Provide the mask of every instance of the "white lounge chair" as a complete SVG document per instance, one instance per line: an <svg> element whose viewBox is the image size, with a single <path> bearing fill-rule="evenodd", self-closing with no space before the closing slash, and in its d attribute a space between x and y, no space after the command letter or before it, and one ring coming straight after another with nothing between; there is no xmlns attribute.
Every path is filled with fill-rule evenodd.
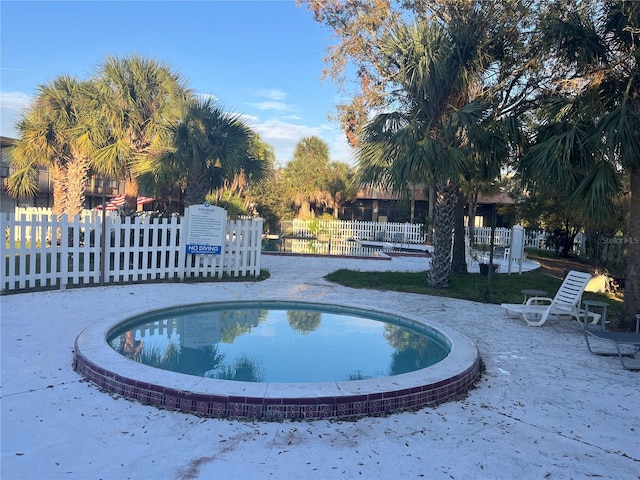
<svg viewBox="0 0 640 480"><path fill-rule="evenodd" d="M572 317L582 323L582 316L584 312L580 308L580 304L582 295L592 275L586 272L570 271L565 278L561 286L553 299L546 297L530 297L525 304L502 304L501 306L506 309L508 315L517 317L521 316L529 326L540 326L544 324L549 316ZM589 318L592 323L598 323L600 319L600 315L589 311Z"/></svg>
<svg viewBox="0 0 640 480"><path fill-rule="evenodd" d="M630 357L634 358L640 350L640 333L606 331L591 329L586 327L584 331L586 341L589 351L598 355L617 355L619 358L624 369L631 370L640 370L640 363L636 362L632 363L628 361L625 362L625 357ZM616 351L597 350L593 348L590 342L590 338L600 340L614 345Z"/></svg>

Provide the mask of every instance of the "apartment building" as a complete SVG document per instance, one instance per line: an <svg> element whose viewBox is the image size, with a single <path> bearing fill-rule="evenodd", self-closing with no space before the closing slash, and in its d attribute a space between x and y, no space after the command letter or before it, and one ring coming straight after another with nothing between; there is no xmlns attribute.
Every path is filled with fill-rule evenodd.
<svg viewBox="0 0 640 480"><path fill-rule="evenodd" d="M0 212L13 212L16 206L21 207L34 207L51 208L53 203L53 189L51 176L48 167L37 167L37 191L33 196L16 199L7 194L8 178L13 172L9 155L9 149L17 140L6 137L0 137ZM103 190L108 200L124 192L124 183L116 180L104 179L100 176L94 175L87 180L85 193L86 195L84 209L91 209L101 204L103 200Z"/></svg>

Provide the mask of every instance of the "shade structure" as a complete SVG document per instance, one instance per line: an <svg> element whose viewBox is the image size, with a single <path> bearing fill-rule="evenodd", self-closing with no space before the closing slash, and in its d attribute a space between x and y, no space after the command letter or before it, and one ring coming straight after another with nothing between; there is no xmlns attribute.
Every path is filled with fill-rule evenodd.
<svg viewBox="0 0 640 480"><path fill-rule="evenodd" d="M120 194L111 199L106 205L106 211L116 211L124 206L125 198L125 194ZM151 202L155 200L153 197L137 196L137 204L138 206L146 204ZM102 205L95 207L98 210L102 210Z"/></svg>

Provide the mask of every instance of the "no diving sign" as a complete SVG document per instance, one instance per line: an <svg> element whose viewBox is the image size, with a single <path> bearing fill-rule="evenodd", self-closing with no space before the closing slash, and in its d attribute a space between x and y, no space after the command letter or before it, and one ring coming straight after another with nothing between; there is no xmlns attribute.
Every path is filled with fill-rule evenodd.
<svg viewBox="0 0 640 480"><path fill-rule="evenodd" d="M191 244L187 244L186 249L186 253L191 254L220 254L222 249L220 245L209 245Z"/></svg>
<svg viewBox="0 0 640 480"><path fill-rule="evenodd" d="M226 210L222 208L205 203L201 205L192 205L187 208L187 230L186 253L202 255L221 254L226 238Z"/></svg>

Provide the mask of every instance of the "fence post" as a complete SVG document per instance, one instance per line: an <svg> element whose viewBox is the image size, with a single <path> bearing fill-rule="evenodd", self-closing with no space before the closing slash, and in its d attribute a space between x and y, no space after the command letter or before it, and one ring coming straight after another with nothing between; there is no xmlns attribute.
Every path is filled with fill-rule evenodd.
<svg viewBox="0 0 640 480"><path fill-rule="evenodd" d="M182 217L182 221L180 222L179 235L178 246L179 244L178 255L178 278L183 281L185 280L186 270L187 255L186 254L187 229L189 213L189 209L185 208L184 216Z"/></svg>
<svg viewBox="0 0 640 480"><path fill-rule="evenodd" d="M67 215L62 215L59 219L59 227L61 232L60 241L60 268L61 274L60 287L61 291L65 289L68 282L69 266L69 250L68 246L69 232L68 219Z"/></svg>

